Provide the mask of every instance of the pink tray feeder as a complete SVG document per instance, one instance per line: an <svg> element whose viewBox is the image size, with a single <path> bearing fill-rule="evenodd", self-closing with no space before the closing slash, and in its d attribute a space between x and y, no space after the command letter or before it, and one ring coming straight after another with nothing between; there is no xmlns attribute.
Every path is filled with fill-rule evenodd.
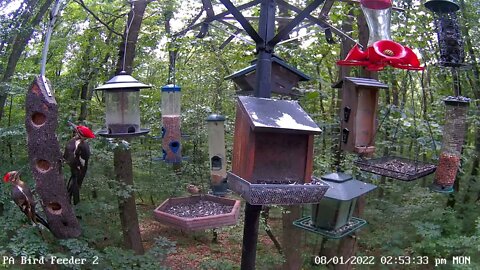
<svg viewBox="0 0 480 270"><path fill-rule="evenodd" d="M154 216L157 221L163 224L176 227L188 231L202 230L234 225L236 224L239 216L240 205L240 201L236 200L208 195L197 195L186 197L170 198L165 201L158 207L154 211Z"/></svg>

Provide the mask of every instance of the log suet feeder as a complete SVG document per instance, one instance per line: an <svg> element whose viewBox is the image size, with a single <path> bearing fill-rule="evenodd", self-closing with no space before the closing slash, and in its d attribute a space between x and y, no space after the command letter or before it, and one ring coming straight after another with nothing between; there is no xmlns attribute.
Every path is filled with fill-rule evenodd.
<svg viewBox="0 0 480 270"><path fill-rule="evenodd" d="M40 196L42 203L42 207L47 218L50 229L56 238L72 238L80 236L81 232L80 225L70 204L67 194L64 180L62 172L62 156L56 134L55 133L58 123L58 107L53 93L53 89L49 81L43 76L37 76L34 80L27 94L25 103L26 109L26 118L25 122L27 134L27 140L28 154L31 171L35 181L36 191Z"/></svg>
<svg viewBox="0 0 480 270"><path fill-rule="evenodd" d="M228 178L230 189L240 194L248 203L256 205L269 204L297 204L318 202L323 196L328 186L321 181L312 181L313 157L313 140L315 134L320 134L321 130L305 111L296 102L292 101L240 96L237 103L233 151L232 170Z"/></svg>
<svg viewBox="0 0 480 270"><path fill-rule="evenodd" d="M288 64L277 56L273 55L271 59L272 63L271 78L271 92L282 95L295 95L293 88L297 86L300 81L309 81L310 77L292 66ZM256 76L257 60L253 60L251 65L224 78L227 79L231 79L240 89L239 94L252 94L256 84Z"/></svg>
<svg viewBox="0 0 480 270"><path fill-rule="evenodd" d="M97 91L105 91L106 114L105 116L107 129L103 130L98 133L101 136L114 138L118 137L123 138L133 137L147 134L150 130L148 129L141 128L140 121L140 109L139 105L140 95L140 89L151 88L151 86L141 83L133 77L122 71L104 84L96 88Z"/></svg>
<svg viewBox="0 0 480 270"><path fill-rule="evenodd" d="M161 88L162 96L161 94L162 104L162 146L163 160L168 163L180 163L182 162L181 123L181 87L173 84L168 84Z"/></svg>
<svg viewBox="0 0 480 270"><path fill-rule="evenodd" d="M312 214L309 226L313 228L305 228L310 231L313 230L328 237L335 238L339 238L352 233L367 223L359 218L352 219L352 215L354 211L357 199L358 198L375 189L375 185L357 180L345 173L331 173L321 177L322 180L330 186L325 194L324 198L317 204L312 205ZM302 228L309 223L304 219L296 221L296 225ZM351 225L356 224L355 227Z"/></svg>
<svg viewBox="0 0 480 270"><path fill-rule="evenodd" d="M226 165L225 134L225 127L224 125L225 117L221 115L217 114L211 114L206 118L207 125L210 168L211 182L212 191L214 195L222 196L226 194L227 190L227 176Z"/></svg>
<svg viewBox="0 0 480 270"><path fill-rule="evenodd" d="M341 149L345 151L361 154L373 154L375 151L374 140L377 126L376 121L379 91L381 89L388 89L387 85L373 79L365 78L346 77L331 87L336 88L342 88L342 100L340 116L341 122Z"/></svg>

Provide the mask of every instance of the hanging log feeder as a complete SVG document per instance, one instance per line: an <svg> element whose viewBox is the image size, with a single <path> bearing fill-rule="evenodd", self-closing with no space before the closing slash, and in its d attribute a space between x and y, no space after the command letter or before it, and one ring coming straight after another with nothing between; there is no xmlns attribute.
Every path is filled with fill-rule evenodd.
<svg viewBox="0 0 480 270"><path fill-rule="evenodd" d="M28 157L32 174L35 180L36 191L39 195L42 202L41 204L48 221L49 227L56 238L72 238L80 236L81 229L68 199L65 185L62 173L62 155L55 131L58 124L58 107L53 93L53 89L49 81L43 76L37 76L34 80L26 96L26 118L25 122L27 134Z"/></svg>
<svg viewBox="0 0 480 270"><path fill-rule="evenodd" d="M170 198L165 201L158 207L154 211L155 219L161 223L188 231L203 230L228 226L236 224L239 216L240 206L240 201L208 195L198 195L194 196L174 198Z"/></svg>

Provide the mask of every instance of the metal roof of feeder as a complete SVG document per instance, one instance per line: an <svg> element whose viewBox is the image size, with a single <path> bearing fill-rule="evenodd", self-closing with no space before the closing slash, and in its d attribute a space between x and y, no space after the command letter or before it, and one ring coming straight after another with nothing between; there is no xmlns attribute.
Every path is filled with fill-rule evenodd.
<svg viewBox="0 0 480 270"><path fill-rule="evenodd" d="M144 84L140 82L130 75L128 75L125 71L121 71L120 73L112 78L104 84L94 89L97 90L115 90L119 91L126 90L132 90L146 88L151 88L152 86Z"/></svg>
<svg viewBox="0 0 480 270"><path fill-rule="evenodd" d="M426 1L424 5L425 7L433 12L442 13L447 13L454 12L459 10L459 5L453 1L445 0L433 0L429 1Z"/></svg>
<svg viewBox="0 0 480 270"><path fill-rule="evenodd" d="M167 84L169 85L162 86L161 89L162 92L174 92L181 91L181 87L177 85L173 84Z"/></svg>
<svg viewBox="0 0 480 270"><path fill-rule="evenodd" d="M266 98L260 98L244 96L238 97L239 103L244 111L249 117L250 125L253 131L281 132L285 133L318 134L322 132L315 122L311 118L301 107L296 101L282 100L278 100Z"/></svg>
<svg viewBox="0 0 480 270"><path fill-rule="evenodd" d="M226 120L225 116L218 114L212 114L210 115L206 118L207 123L208 122L226 121L224 120Z"/></svg>
<svg viewBox="0 0 480 270"><path fill-rule="evenodd" d="M272 63L276 63L285 68L288 70L292 71L294 73L299 77L300 77L299 81L309 81L311 78L307 75L294 67L288 64L282 59L279 57L273 54L272 59ZM256 70L256 65L257 59L256 59L251 62L252 65L238 71L224 78L225 80L230 79L234 79L241 76L245 75Z"/></svg>
<svg viewBox="0 0 480 270"><path fill-rule="evenodd" d="M348 81L352 83L356 86L370 87L374 88L378 88L389 89L388 85L385 84L378 81L374 79L366 78L350 77L346 77L332 85L332 88L340 88L342 87L344 82Z"/></svg>
<svg viewBox="0 0 480 270"><path fill-rule="evenodd" d="M363 182L352 178L352 176L340 172L338 173L332 173L322 176L321 179L327 183L330 187L326 192L324 197L342 201L348 201L358 197L375 189L376 187L375 185Z"/></svg>

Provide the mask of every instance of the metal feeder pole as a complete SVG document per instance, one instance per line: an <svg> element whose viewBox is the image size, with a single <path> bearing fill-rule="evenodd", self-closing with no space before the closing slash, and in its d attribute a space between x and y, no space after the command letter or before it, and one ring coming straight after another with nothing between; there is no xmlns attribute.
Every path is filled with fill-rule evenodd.
<svg viewBox="0 0 480 270"><path fill-rule="evenodd" d="M264 0L261 4L259 23L259 36L263 39L263 43L257 43L257 50L258 56L256 74L256 86L254 90L254 96L258 97L271 98L271 74L272 64L271 60L273 52L273 46L271 49L266 43L273 38L275 33L275 14L276 6L274 0ZM258 233L260 214L262 207L261 205L252 205L246 202L245 212L244 229L242 249L241 268L243 270L254 270L255 268Z"/></svg>

